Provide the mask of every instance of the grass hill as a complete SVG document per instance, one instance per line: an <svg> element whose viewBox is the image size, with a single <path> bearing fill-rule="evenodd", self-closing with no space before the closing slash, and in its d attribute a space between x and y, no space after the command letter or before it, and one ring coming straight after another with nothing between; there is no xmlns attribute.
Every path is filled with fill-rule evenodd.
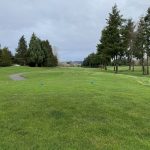
<svg viewBox="0 0 150 150"><path fill-rule="evenodd" d="M0 68L0 149L21 150L70 150L150 150L150 78L147 76L141 76L140 68L136 68L137 71L128 73L126 67L121 68L120 74L113 74L110 67L108 72L104 72L99 69L73 68L55 68L51 69L47 68L11 67L7 68ZM25 80L21 81L14 81L9 78L9 75L21 73Z"/></svg>

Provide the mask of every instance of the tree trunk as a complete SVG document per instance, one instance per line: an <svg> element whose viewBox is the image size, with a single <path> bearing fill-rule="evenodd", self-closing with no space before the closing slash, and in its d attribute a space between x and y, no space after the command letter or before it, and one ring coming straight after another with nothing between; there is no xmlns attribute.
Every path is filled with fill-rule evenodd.
<svg viewBox="0 0 150 150"><path fill-rule="evenodd" d="M116 67L114 63L114 73L116 71Z"/></svg>
<svg viewBox="0 0 150 150"><path fill-rule="evenodd" d="M129 56L128 57L128 61L129 65L128 63L129 67L129 71L131 71L131 60Z"/></svg>
<svg viewBox="0 0 150 150"><path fill-rule="evenodd" d="M114 56L114 72L116 72L116 60Z"/></svg>
<svg viewBox="0 0 150 150"><path fill-rule="evenodd" d="M118 57L116 55L116 69L115 73L118 73Z"/></svg>
<svg viewBox="0 0 150 150"><path fill-rule="evenodd" d="M131 65L129 63L129 71L131 71Z"/></svg>
<svg viewBox="0 0 150 150"><path fill-rule="evenodd" d="M134 73L135 68L134 67L134 60L132 63L132 70Z"/></svg>
<svg viewBox="0 0 150 150"><path fill-rule="evenodd" d="M105 63L105 71L107 71L107 65Z"/></svg>
<svg viewBox="0 0 150 150"><path fill-rule="evenodd" d="M116 73L118 73L118 62L116 65Z"/></svg>
<svg viewBox="0 0 150 150"><path fill-rule="evenodd" d="M132 58L133 57L129 58L129 71L131 71L132 65Z"/></svg>
<svg viewBox="0 0 150 150"><path fill-rule="evenodd" d="M149 56L147 54L147 75L149 75Z"/></svg>
<svg viewBox="0 0 150 150"><path fill-rule="evenodd" d="M142 69L143 75L145 75L145 71L144 60L144 56L142 59Z"/></svg>

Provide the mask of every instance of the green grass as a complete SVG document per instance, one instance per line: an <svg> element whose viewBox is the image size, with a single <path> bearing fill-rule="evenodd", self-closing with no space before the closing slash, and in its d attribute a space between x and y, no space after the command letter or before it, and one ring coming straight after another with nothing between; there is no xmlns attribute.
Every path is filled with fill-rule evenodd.
<svg viewBox="0 0 150 150"><path fill-rule="evenodd" d="M73 68L39 68L17 67L9 67L7 68L0 68L0 150L150 150L150 78L147 76L145 77L141 75L140 68L136 68L136 73L129 72L128 74L126 66L121 68L120 74L113 74L110 67L108 73L97 69ZM9 79L9 75L16 73L24 73L25 81L13 81Z"/></svg>

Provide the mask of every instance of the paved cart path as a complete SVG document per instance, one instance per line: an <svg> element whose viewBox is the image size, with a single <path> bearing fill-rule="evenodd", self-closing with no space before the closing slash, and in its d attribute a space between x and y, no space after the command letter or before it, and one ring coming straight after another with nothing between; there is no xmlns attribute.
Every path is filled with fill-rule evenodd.
<svg viewBox="0 0 150 150"><path fill-rule="evenodd" d="M25 79L22 75L22 73L18 73L20 74L14 74L10 75L10 79L15 80L13 81L18 81L25 80Z"/></svg>

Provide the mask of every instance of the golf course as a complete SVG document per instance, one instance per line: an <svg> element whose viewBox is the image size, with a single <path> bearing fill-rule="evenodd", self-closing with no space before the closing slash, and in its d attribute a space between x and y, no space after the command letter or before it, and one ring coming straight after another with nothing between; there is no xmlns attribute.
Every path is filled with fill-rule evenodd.
<svg viewBox="0 0 150 150"><path fill-rule="evenodd" d="M118 74L113 73L113 67L108 67L108 71L103 71L100 69L93 69L72 67L68 68L62 67L50 68L10 67L0 68L0 150L81 150L150 150L150 76L141 76L141 67L135 67L135 72L128 71L128 67L121 67Z"/></svg>

